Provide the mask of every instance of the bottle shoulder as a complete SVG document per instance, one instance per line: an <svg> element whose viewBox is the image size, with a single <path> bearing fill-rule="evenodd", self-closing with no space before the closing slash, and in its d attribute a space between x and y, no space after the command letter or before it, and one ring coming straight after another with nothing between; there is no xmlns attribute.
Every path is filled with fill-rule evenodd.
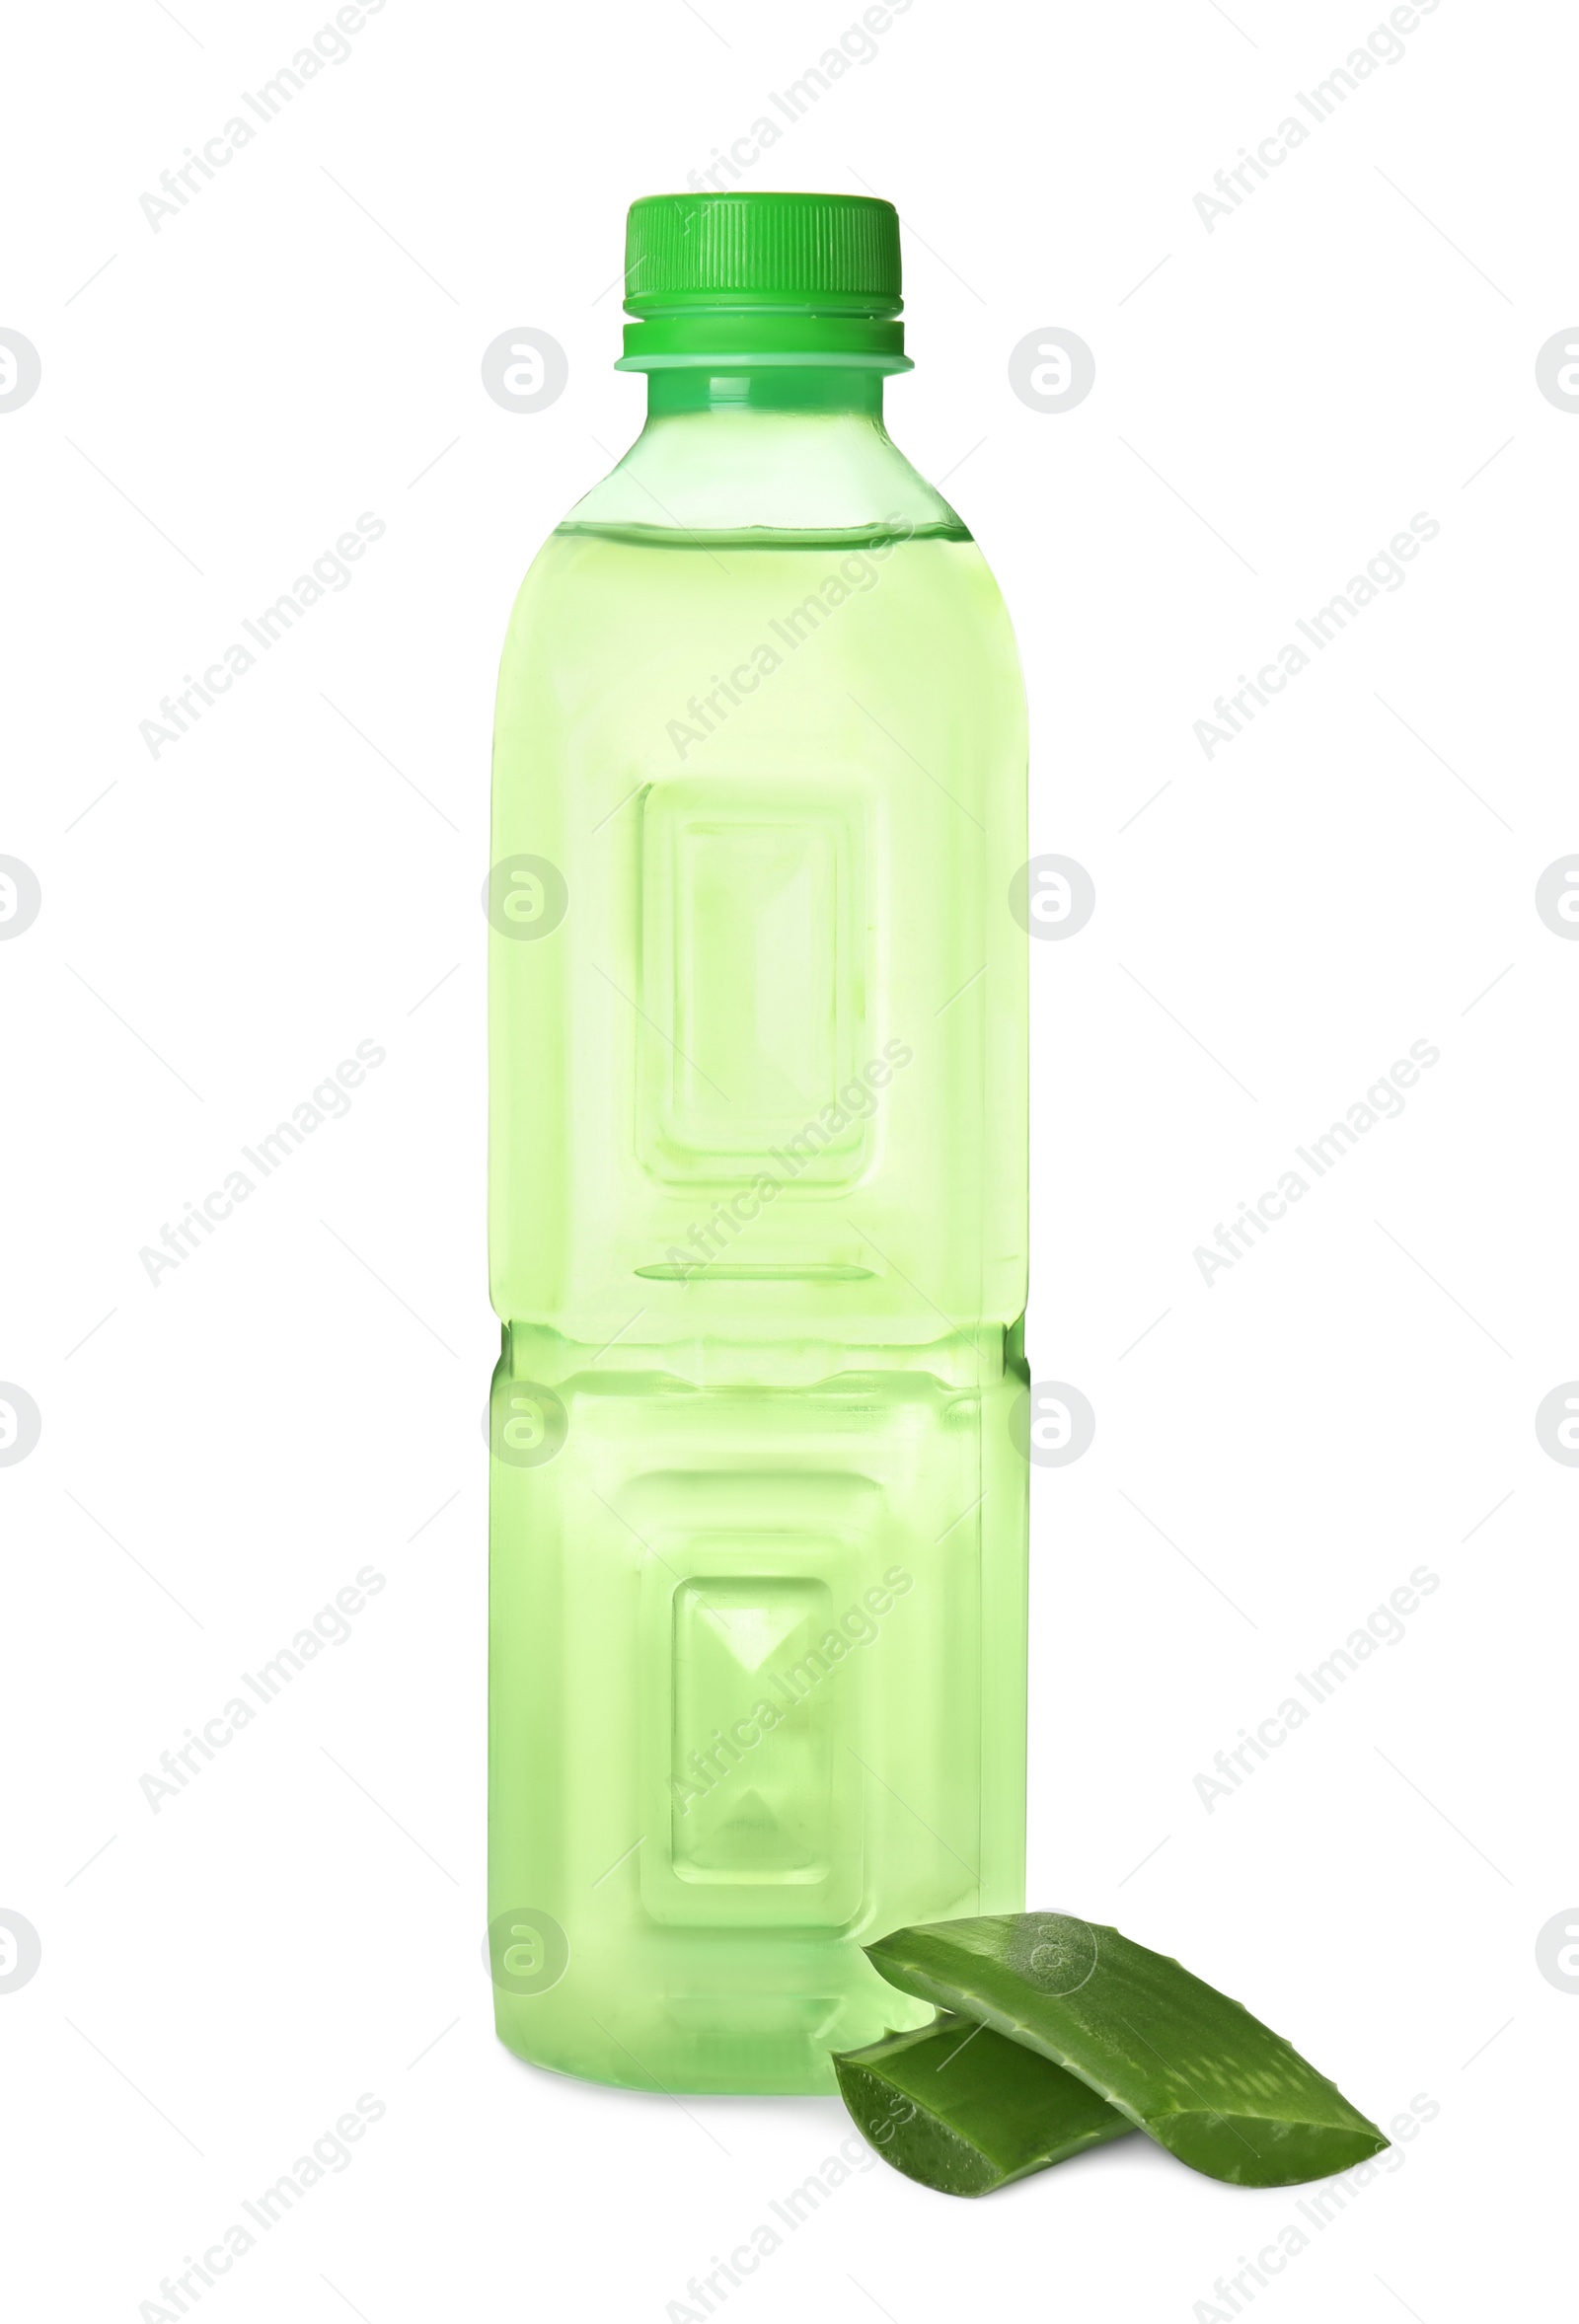
<svg viewBox="0 0 1579 2324"><path fill-rule="evenodd" d="M878 418L843 412L702 412L656 416L614 469L570 509L562 528L635 529L644 537L656 533L748 535L767 532L850 537L888 532L969 538L962 521L940 493L921 477L889 437Z"/></svg>
<svg viewBox="0 0 1579 2324"><path fill-rule="evenodd" d="M956 511L914 471L877 422L864 415L708 412L654 419L617 468L574 506L539 551L517 596L505 642L502 679L512 698L534 670L554 699L579 694L582 680L623 696L632 671L689 673L686 693L725 655L733 668L745 647L771 654L783 631L792 637L836 615L839 649L819 655L859 692L860 668L920 638L930 659L1019 693L1018 663L1006 607L986 561Z"/></svg>

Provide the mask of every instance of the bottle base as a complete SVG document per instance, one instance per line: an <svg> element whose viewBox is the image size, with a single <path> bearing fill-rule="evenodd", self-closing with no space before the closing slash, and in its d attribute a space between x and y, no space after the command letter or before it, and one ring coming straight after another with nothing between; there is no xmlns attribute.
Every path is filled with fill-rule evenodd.
<svg viewBox="0 0 1579 2324"><path fill-rule="evenodd" d="M528 2065L593 2084L668 2095L805 2096L838 2095L831 2053L870 2043L884 2032L926 2023L933 2013L930 2006L893 1991L891 2008L852 2007L847 1999L806 2003L798 2021L765 2025L760 2009L752 2020L720 2010L714 2000L693 2026L673 2017L666 2025L648 2021L621 2029L617 2022L547 2027L507 1995L495 1995L495 2034L503 2046Z"/></svg>

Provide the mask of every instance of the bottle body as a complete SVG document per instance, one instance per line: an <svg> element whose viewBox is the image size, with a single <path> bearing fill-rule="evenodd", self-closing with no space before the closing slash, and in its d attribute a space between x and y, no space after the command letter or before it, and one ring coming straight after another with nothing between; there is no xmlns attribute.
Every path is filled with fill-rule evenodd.
<svg viewBox="0 0 1579 2324"><path fill-rule="evenodd" d="M928 2014L877 1981L859 1945L903 1922L1015 1908L1022 1901L1026 1468L1012 1436L1025 1281L1025 951L1006 899L1025 853L1023 699L1009 622L979 551L868 420L775 423L733 412L657 429L550 541L523 584L503 654L496 725L490 888L490 1281L505 1339L491 1406L490 1904L499 2033L525 2057L593 2078L673 2089L831 2089L827 2054Z"/></svg>

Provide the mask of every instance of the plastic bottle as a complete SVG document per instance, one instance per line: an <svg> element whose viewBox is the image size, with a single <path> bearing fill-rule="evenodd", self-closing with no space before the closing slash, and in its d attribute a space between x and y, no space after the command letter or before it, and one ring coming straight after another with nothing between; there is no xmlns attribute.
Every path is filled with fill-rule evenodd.
<svg viewBox="0 0 1579 2324"><path fill-rule="evenodd" d="M490 920L490 1281L504 1341L491 1402L490 1950L499 2036L525 2059L606 2082L687 2091L831 2090L828 2054L929 2016L874 1976L859 1945L898 1925L1022 1905L1027 1472L1009 1422L1024 1384L1027 960L1007 897L1025 856L1025 733L1017 654L995 582L959 518L899 455L882 426L883 376L903 370L898 221L887 202L843 196L735 193L639 200L630 213L625 369L648 373L649 420L634 448L550 538L523 582L502 654L493 768Z"/></svg>

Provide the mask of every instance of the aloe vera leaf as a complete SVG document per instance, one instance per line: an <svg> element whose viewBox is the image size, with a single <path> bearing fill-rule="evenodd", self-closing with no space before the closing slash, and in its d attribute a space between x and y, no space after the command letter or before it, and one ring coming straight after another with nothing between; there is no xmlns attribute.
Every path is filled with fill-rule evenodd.
<svg viewBox="0 0 1579 2324"><path fill-rule="evenodd" d="M969 2018L946 2014L924 2029L888 2035L868 2047L833 2056L844 2102L864 2136L894 2168L929 2187L957 2196L975 2197L1056 2164L1085 2149L1130 2133L1133 2125L1083 2082L1044 2057Z"/></svg>
<svg viewBox="0 0 1579 2324"><path fill-rule="evenodd" d="M970 2017L1062 2065L1181 2161L1213 2178L1257 2188L1301 2183L1349 2168L1387 2147L1385 2136L1286 2043L1247 2011L1165 1956L1148 1950L1113 1928L1058 1912L973 1918L901 1929L865 1949L880 1974L900 1989Z"/></svg>

